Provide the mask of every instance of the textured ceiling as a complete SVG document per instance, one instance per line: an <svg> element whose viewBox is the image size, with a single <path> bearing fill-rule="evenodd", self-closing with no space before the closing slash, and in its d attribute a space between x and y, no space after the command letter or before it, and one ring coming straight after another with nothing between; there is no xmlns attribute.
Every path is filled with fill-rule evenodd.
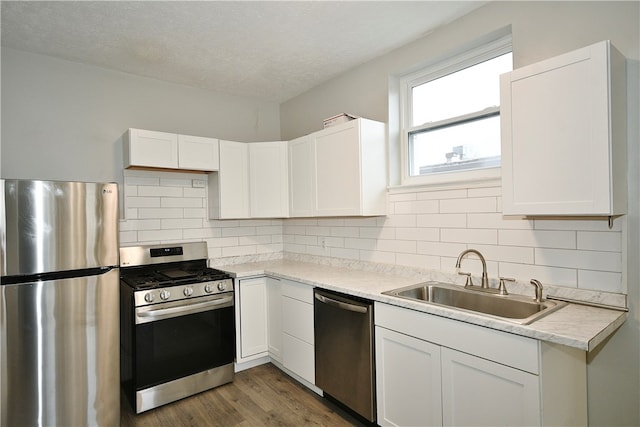
<svg viewBox="0 0 640 427"><path fill-rule="evenodd" d="M287 100L349 69L416 39L486 3L473 1L460 2L454 1L257 1L116 1L44 2L2 1L0 8L2 46L51 56L234 95L253 97L276 102Z"/></svg>

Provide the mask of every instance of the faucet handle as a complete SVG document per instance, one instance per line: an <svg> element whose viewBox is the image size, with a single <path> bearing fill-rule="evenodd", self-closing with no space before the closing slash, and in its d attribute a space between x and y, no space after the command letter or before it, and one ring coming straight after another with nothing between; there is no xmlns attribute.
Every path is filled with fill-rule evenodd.
<svg viewBox="0 0 640 427"><path fill-rule="evenodd" d="M466 276L465 287L468 287L473 286L472 278L471 277L471 273L464 272L458 271L458 275L462 275Z"/></svg>
<svg viewBox="0 0 640 427"><path fill-rule="evenodd" d="M515 278L511 278L499 277L499 284L498 293L501 295L508 295L508 292L506 288L505 281L514 282L515 282Z"/></svg>

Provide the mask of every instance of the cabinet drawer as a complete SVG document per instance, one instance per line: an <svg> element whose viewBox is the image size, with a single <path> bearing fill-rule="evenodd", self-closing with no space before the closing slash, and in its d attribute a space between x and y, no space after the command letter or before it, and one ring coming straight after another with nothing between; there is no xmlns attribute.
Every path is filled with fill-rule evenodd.
<svg viewBox="0 0 640 427"><path fill-rule="evenodd" d="M288 297L310 304L313 304L313 286L289 280L283 279L282 282L282 295Z"/></svg>
<svg viewBox="0 0 640 427"><path fill-rule="evenodd" d="M294 336L307 343L313 346L314 340L314 320L313 305L309 304L287 297L282 297L282 328L284 333Z"/></svg>
<svg viewBox="0 0 640 427"><path fill-rule="evenodd" d="M539 374L539 344L537 340L507 333L413 310L375 302L375 321L376 325L440 345L484 358L535 374Z"/></svg>
<svg viewBox="0 0 640 427"><path fill-rule="evenodd" d="M283 366L310 383L315 385L315 365L314 346L288 334L284 332L283 337Z"/></svg>

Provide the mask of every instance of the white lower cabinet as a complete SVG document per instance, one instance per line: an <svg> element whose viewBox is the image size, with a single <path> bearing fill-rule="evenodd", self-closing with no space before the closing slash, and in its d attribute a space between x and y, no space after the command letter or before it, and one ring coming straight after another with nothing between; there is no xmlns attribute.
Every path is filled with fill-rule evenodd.
<svg viewBox="0 0 640 427"><path fill-rule="evenodd" d="M540 425L539 377L517 369L447 348L442 348L441 356L442 368L442 398L443 426L529 426Z"/></svg>
<svg viewBox="0 0 640 427"><path fill-rule="evenodd" d="M440 349L437 345L406 335L376 326L375 331L378 411L377 409L378 424L384 426L435 426L442 425Z"/></svg>
<svg viewBox="0 0 640 427"><path fill-rule="evenodd" d="M458 321L381 303L375 304L377 407L378 423L382 426L436 425L455 426L469 425L482 426L587 425L586 369L586 354L574 348L548 343Z"/></svg>
<svg viewBox="0 0 640 427"><path fill-rule="evenodd" d="M282 362L282 299L281 284L280 280L268 277L267 279L267 315L268 353L271 358L278 362Z"/></svg>
<svg viewBox="0 0 640 427"><path fill-rule="evenodd" d="M236 344L236 358L238 363L253 359L267 355L268 347L267 322L267 282L265 277L252 278L239 280L235 290L237 311L236 309L236 333L237 337Z"/></svg>
<svg viewBox="0 0 640 427"><path fill-rule="evenodd" d="M288 280L281 280L282 300L282 363L285 368L311 384L315 384L314 323L313 300L313 287L308 285Z"/></svg>

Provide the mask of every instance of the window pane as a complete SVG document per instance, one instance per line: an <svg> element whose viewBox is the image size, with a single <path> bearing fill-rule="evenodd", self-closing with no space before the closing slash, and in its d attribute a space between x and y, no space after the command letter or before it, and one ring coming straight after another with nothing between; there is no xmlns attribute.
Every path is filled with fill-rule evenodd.
<svg viewBox="0 0 640 427"><path fill-rule="evenodd" d="M498 114L473 121L457 124L442 128L431 129L409 134L410 170L411 176L450 171L476 169L499 166L501 150L500 141L500 119Z"/></svg>
<svg viewBox="0 0 640 427"><path fill-rule="evenodd" d="M433 122L483 110L489 107L499 106L499 75L512 70L512 54L509 53L417 86L412 89L412 108L413 114L411 126L418 126L425 123Z"/></svg>

